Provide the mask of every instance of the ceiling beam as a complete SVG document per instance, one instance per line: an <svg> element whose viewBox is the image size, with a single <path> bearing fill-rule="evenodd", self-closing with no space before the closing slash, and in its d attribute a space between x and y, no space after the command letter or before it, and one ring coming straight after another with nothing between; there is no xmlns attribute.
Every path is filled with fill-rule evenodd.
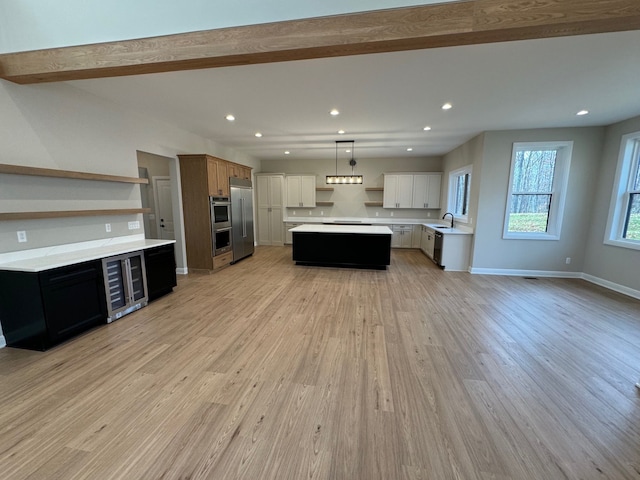
<svg viewBox="0 0 640 480"><path fill-rule="evenodd" d="M476 44L622 31L640 29L640 0L471 0L457 2L410 7L227 28L147 38L6 54L0 55L0 78L20 84L62 81L263 63Z"/></svg>

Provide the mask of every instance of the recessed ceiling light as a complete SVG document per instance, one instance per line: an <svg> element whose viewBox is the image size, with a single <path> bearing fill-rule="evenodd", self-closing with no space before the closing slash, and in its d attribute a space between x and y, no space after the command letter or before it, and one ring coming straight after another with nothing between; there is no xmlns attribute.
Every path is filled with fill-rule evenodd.
<svg viewBox="0 0 640 480"><path fill-rule="evenodd" d="M335 116L339 115L341 113L336 109L335 108L330 111L330 115Z"/></svg>
<svg viewBox="0 0 640 480"><path fill-rule="evenodd" d="M234 115L230 114L229 114L225 116L226 120L230 121L234 121L235 119Z"/></svg>
<svg viewBox="0 0 640 480"><path fill-rule="evenodd" d="M426 126L422 129L425 131L430 131L432 128L430 126Z"/></svg>
<svg viewBox="0 0 640 480"><path fill-rule="evenodd" d="M584 109L579 111L576 114L576 115L581 116L589 114L589 111Z"/></svg>
<svg viewBox="0 0 640 480"><path fill-rule="evenodd" d="M284 153L285 155L289 155L290 153L290 151L285 151Z"/></svg>
<svg viewBox="0 0 640 480"><path fill-rule="evenodd" d="M258 132L257 132L254 134L256 135L254 136L259 138L263 136L262 133Z"/></svg>
<svg viewBox="0 0 640 480"><path fill-rule="evenodd" d="M409 152L413 151L413 148L410 147L405 150Z"/></svg>
<svg viewBox="0 0 640 480"><path fill-rule="evenodd" d="M337 132L337 133L341 135L344 134L345 134L345 130L342 130L342 129Z"/></svg>
<svg viewBox="0 0 640 480"><path fill-rule="evenodd" d="M448 102L444 104L443 104L441 108L444 110L448 110L452 108L452 104Z"/></svg>

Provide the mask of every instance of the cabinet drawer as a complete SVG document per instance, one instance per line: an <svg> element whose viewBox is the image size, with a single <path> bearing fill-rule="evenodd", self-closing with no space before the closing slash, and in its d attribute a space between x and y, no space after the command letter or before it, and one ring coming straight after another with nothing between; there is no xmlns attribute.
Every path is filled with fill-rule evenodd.
<svg viewBox="0 0 640 480"><path fill-rule="evenodd" d="M233 259L233 252L228 252L221 255L215 256L213 258L214 270L221 268L230 264Z"/></svg>

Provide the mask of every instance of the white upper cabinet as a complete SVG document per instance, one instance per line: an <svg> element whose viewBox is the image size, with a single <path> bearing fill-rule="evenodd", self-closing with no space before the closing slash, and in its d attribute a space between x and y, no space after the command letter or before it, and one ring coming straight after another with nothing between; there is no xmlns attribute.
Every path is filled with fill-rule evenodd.
<svg viewBox="0 0 640 480"><path fill-rule="evenodd" d="M413 174L384 174L384 181L383 208L412 208Z"/></svg>
<svg viewBox="0 0 640 480"><path fill-rule="evenodd" d="M412 208L435 209L440 208L441 174L415 174L413 177L413 191Z"/></svg>
<svg viewBox="0 0 640 480"><path fill-rule="evenodd" d="M315 175L286 175L286 191L287 195L286 206L291 208L300 207L316 207L316 179Z"/></svg>
<svg viewBox="0 0 640 480"><path fill-rule="evenodd" d="M384 174L384 183L383 208L398 208L435 209L440 208L440 186L442 174L438 173L427 173L421 174L400 173L396 174Z"/></svg>

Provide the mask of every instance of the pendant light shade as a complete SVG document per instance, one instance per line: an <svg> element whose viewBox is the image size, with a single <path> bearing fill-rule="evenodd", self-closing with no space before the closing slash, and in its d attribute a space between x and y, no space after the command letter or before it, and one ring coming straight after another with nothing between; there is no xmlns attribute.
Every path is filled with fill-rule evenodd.
<svg viewBox="0 0 640 480"><path fill-rule="evenodd" d="M363 175L355 175L354 170L356 165L356 161L354 157L354 152L355 140L346 140L342 141L335 141L336 172L335 175L326 175L326 184L363 184ZM343 144L347 143L351 144L351 157L349 164L351 167L351 175L338 175L338 150L339 144Z"/></svg>

